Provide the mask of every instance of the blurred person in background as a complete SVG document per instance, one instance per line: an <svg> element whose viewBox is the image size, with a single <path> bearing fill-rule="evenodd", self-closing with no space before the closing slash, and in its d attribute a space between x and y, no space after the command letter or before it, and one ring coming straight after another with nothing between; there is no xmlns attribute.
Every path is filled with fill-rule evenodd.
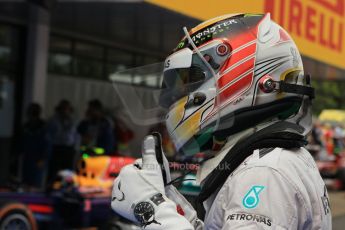
<svg viewBox="0 0 345 230"><path fill-rule="evenodd" d="M324 141L327 153L329 156L333 156L334 154L335 147L334 142L334 131L331 124L327 123L324 124L323 135Z"/></svg>
<svg viewBox="0 0 345 230"><path fill-rule="evenodd" d="M118 153L122 155L130 155L129 143L135 136L134 132L133 132L123 120L123 119L118 116L116 114L113 120L114 120L114 130L115 150Z"/></svg>
<svg viewBox="0 0 345 230"><path fill-rule="evenodd" d="M342 123L337 122L333 121L325 121L321 122L316 120L313 125L312 133L308 138L309 143L308 144L308 150L314 155L315 159L322 160L331 160L336 158L334 157L339 157L345 150L345 131Z"/></svg>
<svg viewBox="0 0 345 230"><path fill-rule="evenodd" d="M316 120L313 125L312 131L311 134L313 144L315 144L321 146L323 145L322 140L322 127L319 121L317 120Z"/></svg>
<svg viewBox="0 0 345 230"><path fill-rule="evenodd" d="M58 104L55 109L55 113L49 121L47 127L47 133L50 140L52 144L52 154L49 166L49 179L55 178L54 177L60 169L73 169L75 159L76 155L76 151L78 143L78 134L76 128L76 124L73 118L73 108L71 104L68 100L61 100Z"/></svg>
<svg viewBox="0 0 345 230"><path fill-rule="evenodd" d="M334 134L333 138L334 146L334 154L336 155L340 155L344 150L345 146L344 139L345 135L344 130L341 125L342 124L334 124L333 126Z"/></svg>
<svg viewBox="0 0 345 230"><path fill-rule="evenodd" d="M312 127L311 134L312 135L308 135L308 143L307 147L306 147L315 159L317 159L321 157L320 154L324 153L323 133L322 126L318 120L315 120Z"/></svg>
<svg viewBox="0 0 345 230"><path fill-rule="evenodd" d="M81 145L91 149L95 147L104 149L104 154L112 154L114 151L114 136L112 124L109 120L105 115L103 106L101 102L97 99L89 100L88 106L85 117L78 125L77 130L81 137Z"/></svg>
<svg viewBox="0 0 345 230"><path fill-rule="evenodd" d="M46 128L46 123L41 117L41 112L42 110L40 105L36 103L33 103L28 106L26 113L26 120L22 128L23 132L21 138L21 147L20 151L22 155L22 162L23 166L22 173L22 180L25 185L29 186L30 189L35 189L42 188L44 185L45 176L50 154L50 143L47 137Z"/></svg>

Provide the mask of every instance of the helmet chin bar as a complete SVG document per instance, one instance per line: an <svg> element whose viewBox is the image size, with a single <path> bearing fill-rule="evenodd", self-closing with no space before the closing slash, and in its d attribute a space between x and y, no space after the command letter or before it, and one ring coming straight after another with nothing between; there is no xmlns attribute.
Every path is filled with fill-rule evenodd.
<svg viewBox="0 0 345 230"><path fill-rule="evenodd" d="M188 31L186 27L183 27L183 30L188 41L196 53L203 62L207 67L212 75L213 78L215 82L216 96L215 94L216 105L219 106L219 102L220 103L218 95L219 95L219 89L218 85L217 76L209 62L206 60L197 47L190 36ZM214 130L215 131L218 129L220 121L220 112L218 109L217 114L217 119L216 124Z"/></svg>

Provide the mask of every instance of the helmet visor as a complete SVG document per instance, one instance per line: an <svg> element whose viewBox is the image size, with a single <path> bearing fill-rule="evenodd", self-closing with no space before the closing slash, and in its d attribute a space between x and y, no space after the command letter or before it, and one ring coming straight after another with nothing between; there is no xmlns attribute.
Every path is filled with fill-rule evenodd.
<svg viewBox="0 0 345 230"><path fill-rule="evenodd" d="M134 123L142 125L150 125L159 123L165 121L166 115L172 105L182 98L187 96L202 86L205 81L209 80L212 76L207 67L197 54L193 53L190 49L186 48L170 56L163 62L126 70L112 74L109 78L112 80L113 86L119 97L123 106ZM126 83L122 83L124 79L128 79Z"/></svg>
<svg viewBox="0 0 345 230"><path fill-rule="evenodd" d="M110 79L119 99L121 102L121 106L135 125L151 125L159 123L163 121L166 114L166 108L159 105L159 98L162 92L161 83L162 85L162 75L164 67L164 63L158 63L149 65L117 72L111 75Z"/></svg>
<svg viewBox="0 0 345 230"><path fill-rule="evenodd" d="M169 108L173 104L181 98L190 94L190 93L195 91L202 86L203 83L213 77L211 75L204 63L202 62L197 54L193 54L190 66L188 67L177 68L173 68L165 69L163 73L162 87L162 91L159 102L161 106L165 108Z"/></svg>
<svg viewBox="0 0 345 230"><path fill-rule="evenodd" d="M219 116L216 106L218 91L216 78L214 68L208 64L210 59L206 60L205 57L212 56L209 47L217 45L219 43L213 43L200 50L195 46L188 47L181 49L167 57L164 63L159 63L127 70L116 73L110 77L113 83L113 86L119 97L128 115L135 124L142 125L154 125L166 121L168 131L177 149L185 155L192 155L201 151L200 146L205 145L211 138L213 133L217 128ZM132 79L125 84L119 83L119 79ZM187 32L186 37L190 35Z"/></svg>

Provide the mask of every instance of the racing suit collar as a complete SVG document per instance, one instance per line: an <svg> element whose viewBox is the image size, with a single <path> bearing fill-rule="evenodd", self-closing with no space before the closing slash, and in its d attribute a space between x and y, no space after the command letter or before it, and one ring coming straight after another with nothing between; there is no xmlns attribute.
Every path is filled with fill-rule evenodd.
<svg viewBox="0 0 345 230"><path fill-rule="evenodd" d="M231 136L227 138L227 142L226 143L219 152L215 154L215 156L207 160L202 163L201 164L197 172L196 182L202 185L206 178L220 163L233 147L240 141L252 135L259 130L263 129L271 125L273 121L270 122L264 123L263 123L251 128L242 131Z"/></svg>
<svg viewBox="0 0 345 230"><path fill-rule="evenodd" d="M199 184L202 184L205 178L215 169L230 150L237 142L243 138L247 137L255 132L256 128L252 128L245 130L236 134L235 134L228 138L226 143L223 147L214 157L207 160L201 164L197 172L196 179Z"/></svg>
<svg viewBox="0 0 345 230"><path fill-rule="evenodd" d="M244 137L237 142L223 158L219 164L215 167L211 173L209 173L202 184L202 188L198 198L200 202L202 202L209 198L217 189L219 187L223 186L226 180L237 167L257 149L268 148L283 148L288 149L304 147L307 143L304 136L300 134L299 130L300 126L291 122L283 121L279 121L264 128L257 127L251 135Z"/></svg>

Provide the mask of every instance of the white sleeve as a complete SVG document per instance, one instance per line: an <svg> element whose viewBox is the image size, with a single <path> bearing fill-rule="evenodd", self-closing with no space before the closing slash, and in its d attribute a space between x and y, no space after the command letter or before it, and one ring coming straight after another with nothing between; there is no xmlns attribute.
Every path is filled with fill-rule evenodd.
<svg viewBox="0 0 345 230"><path fill-rule="evenodd" d="M305 205L296 187L289 179L273 168L265 167L252 167L242 171L230 178L220 191L221 197L216 201L220 208L221 215L223 218L222 229L297 229L301 225L300 221L302 217L307 222Z"/></svg>

